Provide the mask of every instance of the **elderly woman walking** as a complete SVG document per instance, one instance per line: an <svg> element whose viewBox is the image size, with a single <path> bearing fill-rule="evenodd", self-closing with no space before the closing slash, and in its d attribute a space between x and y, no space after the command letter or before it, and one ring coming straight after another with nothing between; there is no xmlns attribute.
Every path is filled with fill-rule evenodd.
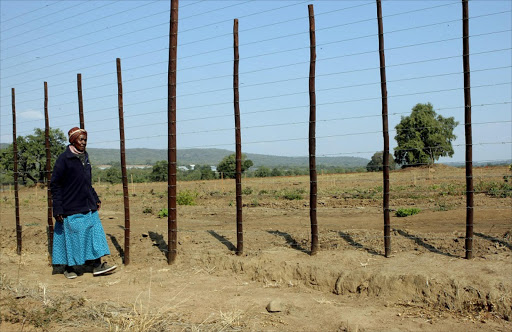
<svg viewBox="0 0 512 332"><path fill-rule="evenodd" d="M87 143L87 131L74 126L68 133L70 143L62 154L58 157L53 170L50 186L53 199L53 214L56 220L52 254L52 264L65 265L64 275L70 280L78 277L74 267L86 264L93 266L93 275L96 276L112 272L116 267L101 261L101 257L110 254L106 238L98 213L102 203L92 185L91 172L91 166L88 155L85 150Z"/></svg>

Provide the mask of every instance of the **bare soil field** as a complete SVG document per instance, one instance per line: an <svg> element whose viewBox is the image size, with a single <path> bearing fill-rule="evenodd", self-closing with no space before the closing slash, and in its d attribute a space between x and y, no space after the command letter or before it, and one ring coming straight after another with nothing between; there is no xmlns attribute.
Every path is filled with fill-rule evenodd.
<svg viewBox="0 0 512 332"><path fill-rule="evenodd" d="M512 199L497 188L511 172L505 166L474 168L475 195L473 259L466 261L464 245L466 217L465 170L441 165L433 168L409 169L391 172L391 207L395 209L416 207L420 213L402 218L391 215L391 257L384 257L381 173L319 175L318 212L320 252L310 256L309 177L291 177L243 179L244 254L235 256L236 238L235 180L219 180L178 183L178 193L187 192L195 197L195 205L178 205L178 254L175 264L167 265L167 218L158 218L159 211L167 205L167 183L130 184L130 264L124 266L124 215L122 186L97 183L95 187L103 202L100 213L111 251L107 261L119 266L111 276L94 277L87 270L75 280L68 280L50 265L48 254L46 188L22 188L20 194L23 246L21 255L16 254L14 193L7 189L0 193L0 331L243 331L512 331Z"/></svg>

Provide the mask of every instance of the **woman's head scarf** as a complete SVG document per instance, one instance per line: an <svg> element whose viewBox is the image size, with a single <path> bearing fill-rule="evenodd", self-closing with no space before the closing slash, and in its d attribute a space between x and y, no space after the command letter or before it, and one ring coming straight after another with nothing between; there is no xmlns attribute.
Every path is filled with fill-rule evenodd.
<svg viewBox="0 0 512 332"><path fill-rule="evenodd" d="M87 136L87 131L84 129L83 129L76 127L72 127L68 132L69 142L72 143L78 139L82 134L86 136Z"/></svg>

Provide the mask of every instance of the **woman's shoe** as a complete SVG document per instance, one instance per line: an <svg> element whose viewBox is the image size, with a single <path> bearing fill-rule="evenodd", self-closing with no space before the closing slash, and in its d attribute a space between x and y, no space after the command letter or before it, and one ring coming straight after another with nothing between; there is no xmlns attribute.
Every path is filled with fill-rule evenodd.
<svg viewBox="0 0 512 332"><path fill-rule="evenodd" d="M111 266L106 262L104 262L98 266L93 268L93 276L96 276L108 273L116 269L118 267L115 265Z"/></svg>
<svg viewBox="0 0 512 332"><path fill-rule="evenodd" d="M73 271L71 270L65 270L63 274L64 274L64 276L68 279L73 279L77 278L78 275Z"/></svg>

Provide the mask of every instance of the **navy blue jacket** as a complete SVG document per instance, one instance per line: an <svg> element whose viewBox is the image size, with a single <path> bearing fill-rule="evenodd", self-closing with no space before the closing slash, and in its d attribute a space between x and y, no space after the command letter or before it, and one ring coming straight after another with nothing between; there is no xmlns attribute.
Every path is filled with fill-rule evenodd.
<svg viewBox="0 0 512 332"><path fill-rule="evenodd" d="M79 158L71 152L69 146L65 150L58 158L53 169L50 185L53 202L53 217L60 215L67 216L79 213L87 213L98 209L97 204L100 200L92 185L91 176L91 165L86 151L85 165L83 165Z"/></svg>

